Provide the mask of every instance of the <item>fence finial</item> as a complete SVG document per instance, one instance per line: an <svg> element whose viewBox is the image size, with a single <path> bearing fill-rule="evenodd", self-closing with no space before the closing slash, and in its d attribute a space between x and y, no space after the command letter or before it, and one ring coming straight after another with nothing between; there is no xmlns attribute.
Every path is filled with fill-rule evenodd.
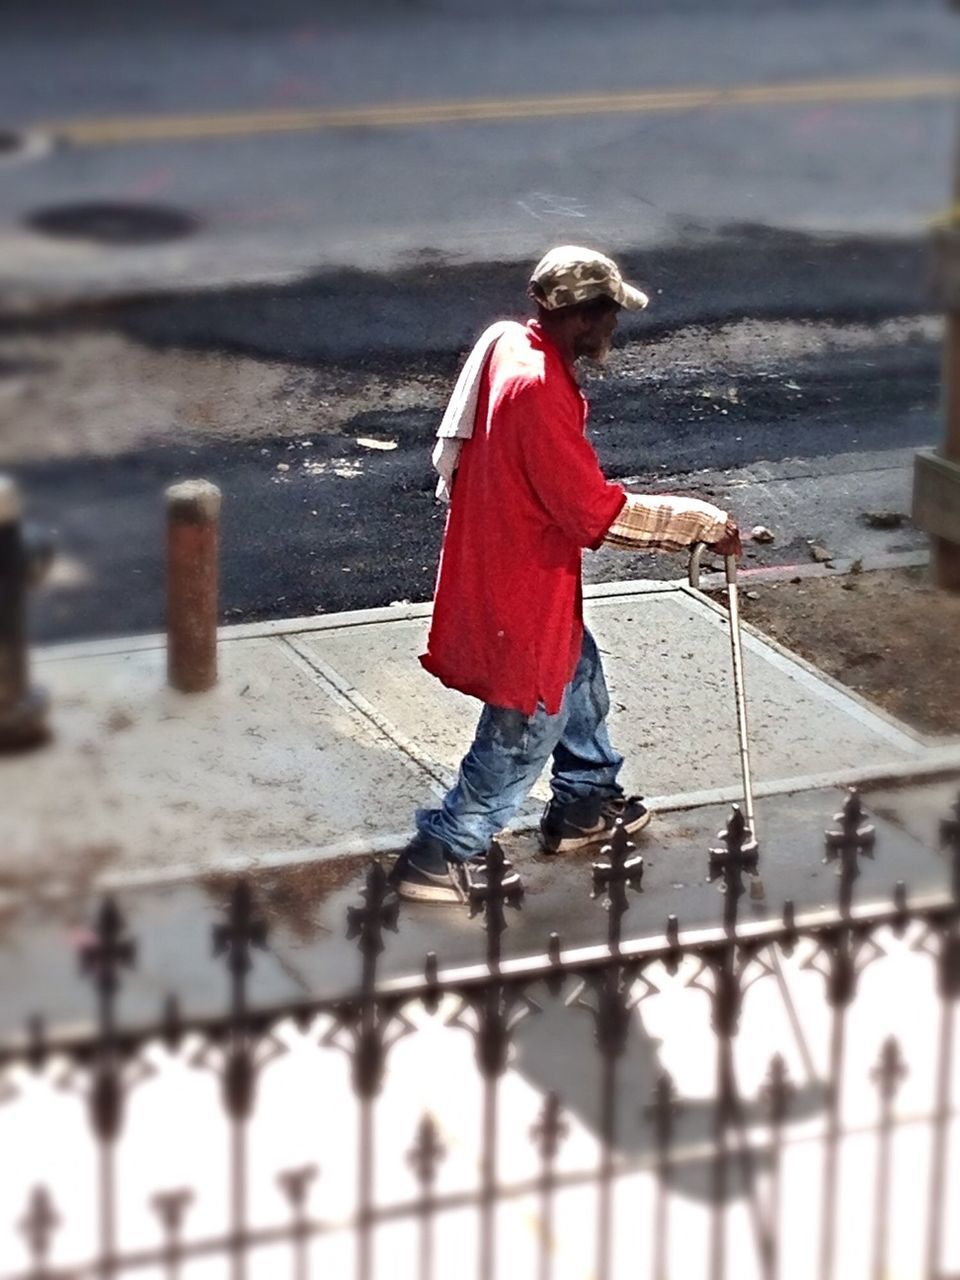
<svg viewBox="0 0 960 1280"><path fill-rule="evenodd" d="M54 1233L61 1224L61 1220L47 1188L43 1186L36 1186L31 1193L26 1214L20 1224L20 1229L27 1243L35 1267L38 1271L42 1270L47 1258Z"/></svg>
<svg viewBox="0 0 960 1280"><path fill-rule="evenodd" d="M953 896L956 902L960 904L960 794L951 807L953 816L941 820L940 831L941 845L950 847L952 855L952 865L951 886Z"/></svg>
<svg viewBox="0 0 960 1280"><path fill-rule="evenodd" d="M593 886L592 897L597 898L605 892L604 905L609 912L608 925L608 944L612 950L618 950L622 933L622 923L629 906L628 887L638 892L642 891L643 859L628 837L621 818L617 818L611 842L602 846L600 860L592 864Z"/></svg>
<svg viewBox="0 0 960 1280"><path fill-rule="evenodd" d="M226 923L214 925L212 935L214 956L226 954L228 966L235 978L244 975L252 968L251 948L263 949L266 945L268 930L265 921L255 914L253 894L246 880L238 880L231 891Z"/></svg>
<svg viewBox="0 0 960 1280"><path fill-rule="evenodd" d="M541 1158L546 1164L550 1164L557 1155L562 1140L568 1135L569 1129L563 1115L563 1111L558 1094L551 1090L546 1096L536 1124L530 1129L530 1136L536 1145Z"/></svg>
<svg viewBox="0 0 960 1280"><path fill-rule="evenodd" d="M853 886L859 875L859 859L863 856L872 858L875 841L875 827L866 820L859 792L855 787L851 787L841 811L834 815L834 821L840 825L825 832L825 863L839 861L838 875L840 879L838 898L841 911L846 913L852 904Z"/></svg>
<svg viewBox="0 0 960 1280"><path fill-rule="evenodd" d="M399 901L389 882L388 874L380 863L374 859L370 865L364 886L361 892L365 904L361 907L350 906L347 911L347 939L358 939L358 947L365 960L370 960L384 951L383 930L398 931Z"/></svg>
<svg viewBox="0 0 960 1280"><path fill-rule="evenodd" d="M727 929L736 925L739 901L746 891L743 880L744 874L756 874L759 862L758 848L740 806L733 803L725 829L719 832L717 838L720 844L709 849L708 881L721 880L721 889L725 896L724 913L724 922Z"/></svg>
<svg viewBox="0 0 960 1280"><path fill-rule="evenodd" d="M470 887L469 905L471 918L482 913L487 934L487 963L493 968L499 965L501 950L501 938L507 927L504 906L519 910L524 891L522 883L515 878L512 883L504 884L507 861L499 844L493 840L486 858L487 882L485 887Z"/></svg>
<svg viewBox="0 0 960 1280"><path fill-rule="evenodd" d="M419 1184L424 1195L428 1194L434 1183L439 1165L446 1155L446 1149L441 1142L436 1122L430 1114L424 1114L419 1122L416 1138L413 1146L407 1155L407 1160Z"/></svg>
<svg viewBox="0 0 960 1280"><path fill-rule="evenodd" d="M101 998L108 1001L119 991L121 969L133 967L136 957L136 944L126 931L126 923L114 899L107 897L103 902L98 913L92 939L82 946L79 953L81 972L90 975Z"/></svg>

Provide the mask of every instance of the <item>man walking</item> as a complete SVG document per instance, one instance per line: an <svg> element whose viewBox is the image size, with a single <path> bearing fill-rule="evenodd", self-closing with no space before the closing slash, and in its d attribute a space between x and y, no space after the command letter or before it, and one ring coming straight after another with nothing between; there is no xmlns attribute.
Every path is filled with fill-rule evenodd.
<svg viewBox="0 0 960 1280"><path fill-rule="evenodd" d="M447 685L477 698L484 704L473 743L460 765L458 780L438 808L417 811L417 834L399 858L392 877L400 897L432 903L460 903L486 884L486 855L492 839L517 812L548 760L552 760L551 799L540 824L544 849L557 854L601 842L619 819L628 833L638 832L650 819L641 797L625 795L617 780L623 760L610 744L605 722L610 705L597 645L582 623L581 550L607 545L675 550L701 540L721 554L740 554L738 529L722 510L697 500L634 495L605 479L585 434L586 403L572 372L577 358L606 359L621 308L640 309L648 302L643 293L624 282L614 261L592 250L564 245L548 252L533 271L529 291L538 315L525 326L504 321L485 333L466 364L445 419L434 460L452 500L441 556L432 622L423 666ZM503 882L518 886L518 872L508 863Z"/></svg>

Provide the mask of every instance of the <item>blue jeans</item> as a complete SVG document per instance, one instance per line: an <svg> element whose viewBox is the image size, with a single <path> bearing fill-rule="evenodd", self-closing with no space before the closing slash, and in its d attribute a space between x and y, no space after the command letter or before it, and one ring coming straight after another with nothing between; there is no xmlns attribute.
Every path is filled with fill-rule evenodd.
<svg viewBox="0 0 960 1280"><path fill-rule="evenodd" d="M623 794L616 780L624 759L610 745L605 723L609 708L609 697L594 637L585 630L581 655L571 683L566 688L558 714L548 715L541 704L531 717L515 710L485 705L471 747L461 763L457 782L444 798L440 809L417 810L416 825L419 834L441 840L455 858L463 859L487 850L492 839L518 811L552 754L551 788L557 803L566 804L590 798L605 799Z"/></svg>

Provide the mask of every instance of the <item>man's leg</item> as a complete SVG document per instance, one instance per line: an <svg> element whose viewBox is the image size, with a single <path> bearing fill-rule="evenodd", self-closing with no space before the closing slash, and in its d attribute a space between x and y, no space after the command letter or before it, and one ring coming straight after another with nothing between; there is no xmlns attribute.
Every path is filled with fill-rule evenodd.
<svg viewBox="0 0 960 1280"><path fill-rule="evenodd" d="M544 815L541 825L545 849L550 852L568 851L601 841L609 834L618 817L631 834L649 822L649 815L638 797L626 797L617 780L624 759L611 745L606 725L610 702L599 653L592 635L585 629L581 658L565 700L566 715L563 729L554 751L551 784L553 798Z"/></svg>
<svg viewBox="0 0 960 1280"><path fill-rule="evenodd" d="M541 708L530 718L516 711L487 706L481 715L474 742L461 763L458 779L438 809L417 811L417 835L400 856L391 877L400 896L417 901L441 904L467 902L475 891L484 891L487 885L488 867L486 853L493 837L519 809L557 743L562 729L563 716L548 716ZM501 871L503 886L517 891L521 888L519 875L507 861Z"/></svg>
<svg viewBox="0 0 960 1280"><path fill-rule="evenodd" d="M518 811L557 744L563 729L565 713L550 717L540 707L530 718L515 710L486 706L481 715L473 743L461 763L457 782L445 797L439 809L419 810L415 818L419 835L440 841L454 859L464 860L486 851L492 839Z"/></svg>
<svg viewBox="0 0 960 1280"><path fill-rule="evenodd" d="M624 759L611 745L606 724L610 701L598 649L590 632L585 629L581 657L565 697L566 721L553 754L551 787L558 804L565 805L587 798L611 798L623 794L617 780Z"/></svg>

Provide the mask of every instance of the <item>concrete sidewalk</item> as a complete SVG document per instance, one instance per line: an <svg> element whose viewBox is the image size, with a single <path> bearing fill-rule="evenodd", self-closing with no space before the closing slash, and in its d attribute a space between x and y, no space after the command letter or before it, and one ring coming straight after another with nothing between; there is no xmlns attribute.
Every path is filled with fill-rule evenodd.
<svg viewBox="0 0 960 1280"><path fill-rule="evenodd" d="M99 884L161 883L395 849L409 837L414 808L435 801L449 783L473 729L478 704L429 678L416 661L426 636L428 604L222 629L220 685L207 695L184 696L165 688L163 637L146 637L47 649L35 656L35 677L52 691L54 741L38 752L0 761L0 810L4 816L0 870L6 890L75 892ZM587 616L604 656L612 697L611 734L627 759L624 784L647 795L658 809L679 809L738 799L740 788L726 618L709 600L679 583L628 583L600 585L588 591ZM760 796L960 766L960 744L925 740L852 696L778 648L749 633L745 639L754 769ZM547 789L542 781L516 827L534 825Z"/></svg>

